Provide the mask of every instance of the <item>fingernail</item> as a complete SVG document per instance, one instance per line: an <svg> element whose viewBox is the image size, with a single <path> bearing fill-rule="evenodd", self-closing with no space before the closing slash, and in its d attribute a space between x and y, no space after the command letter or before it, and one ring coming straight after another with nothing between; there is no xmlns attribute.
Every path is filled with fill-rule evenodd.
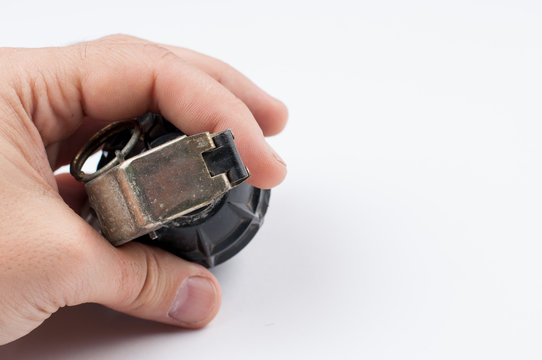
<svg viewBox="0 0 542 360"><path fill-rule="evenodd" d="M287 165L285 161L278 155L274 149L270 147L272 154L276 161L280 163L282 166L287 167Z"/></svg>
<svg viewBox="0 0 542 360"><path fill-rule="evenodd" d="M206 278L195 276L187 279L182 283L168 312L168 316L182 323L193 324L207 320L216 305L217 297L217 292L213 283Z"/></svg>

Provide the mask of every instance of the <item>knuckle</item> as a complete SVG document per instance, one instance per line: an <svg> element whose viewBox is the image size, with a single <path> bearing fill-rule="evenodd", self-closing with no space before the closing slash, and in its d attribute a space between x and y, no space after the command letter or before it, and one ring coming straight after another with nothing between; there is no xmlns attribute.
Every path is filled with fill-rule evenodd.
<svg viewBox="0 0 542 360"><path fill-rule="evenodd" d="M145 49L145 53L149 54L152 58L152 61L165 64L182 60L174 53L170 50L157 44L153 43L149 43L144 45Z"/></svg>
<svg viewBox="0 0 542 360"><path fill-rule="evenodd" d="M125 301L126 306L130 311L137 312L142 308L159 302L165 285L164 282L163 269L161 268L159 260L155 252L151 249L144 246L138 246L140 252L139 261L133 262L127 266L123 266L123 270L121 274L121 282L124 287L122 292L126 294Z"/></svg>
<svg viewBox="0 0 542 360"><path fill-rule="evenodd" d="M73 49L75 53L80 60L84 61L87 59L90 48L91 48L92 42L82 42L73 45L68 48L69 49Z"/></svg>
<svg viewBox="0 0 542 360"><path fill-rule="evenodd" d="M94 40L97 42L108 42L123 43L146 42L146 40L133 36L121 33L116 33L118 34L113 34Z"/></svg>
<svg viewBox="0 0 542 360"><path fill-rule="evenodd" d="M136 55L139 56L140 61L147 60L148 63L153 64L157 62L168 62L174 59L177 60L179 59L172 51L156 43L135 37L130 35L120 34L114 34L89 42L78 44L82 58L86 58L86 54L91 46L99 55L111 57L113 53L124 58L132 58Z"/></svg>
<svg viewBox="0 0 542 360"><path fill-rule="evenodd" d="M123 34L113 34L95 40L78 43L71 46L71 48L75 48L81 60L87 60L89 54L90 56L101 58L106 57L111 58L114 54L121 55L133 56L133 51L143 54L143 50L146 48L158 48L158 45L149 41L129 35Z"/></svg>

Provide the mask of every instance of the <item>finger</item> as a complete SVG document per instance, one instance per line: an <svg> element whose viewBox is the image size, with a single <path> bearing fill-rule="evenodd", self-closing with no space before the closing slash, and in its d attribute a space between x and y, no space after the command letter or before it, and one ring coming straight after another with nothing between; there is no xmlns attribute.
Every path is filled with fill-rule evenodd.
<svg viewBox="0 0 542 360"><path fill-rule="evenodd" d="M105 42L97 41L61 50L56 49L36 50L44 52L35 57L27 56L20 60L33 77L40 77L41 81L31 80L32 86L23 87L18 97L24 100L26 112L34 115L32 119L46 145L69 137L80 124L82 118L86 115L93 119L117 120L142 114L149 110L159 112L183 131L190 134L206 131L216 132L231 128L235 135L240 154L252 175L250 182L257 187L270 188L281 182L286 173L285 165L265 141L262 130L246 105L210 76L163 48L149 43L115 43L110 39ZM41 91L47 92L49 102L35 101L44 97L34 94ZM32 58L39 58L39 62L33 62Z"/></svg>
<svg viewBox="0 0 542 360"><path fill-rule="evenodd" d="M272 97L257 86L249 79L232 67L225 63L217 59L186 49L178 47L166 45L161 45L211 76L217 81L223 85L242 101L246 104L263 130L264 135L269 136L278 134L285 127L288 116L288 111L285 105L280 101Z"/></svg>
<svg viewBox="0 0 542 360"><path fill-rule="evenodd" d="M0 210L0 216L10 223L10 228L3 232L6 241L0 241L0 251L6 260L0 263L0 275L5 289L14 289L13 294L0 296L0 301L13 319L18 319L16 333L8 336L20 336L28 332L60 307L90 302L95 302L138 317L186 327L201 327L210 321L218 311L221 295L219 285L211 273L203 267L180 259L162 250L136 243L116 249L64 203L55 190L43 182L37 182L29 165L21 161L13 162L2 158L2 168L10 174L9 178L0 179L0 185L7 196ZM64 185L64 179L60 176L59 184ZM0 324L6 322L4 317Z"/></svg>
<svg viewBox="0 0 542 360"><path fill-rule="evenodd" d="M266 136L274 135L280 132L286 124L288 116L288 111L286 107L282 102L266 93L245 76L235 69L227 64L215 58L184 48L163 44L159 45L169 50L184 60L190 63L206 73L223 85L242 101L246 104L256 119ZM120 42L136 44L146 43L146 40L131 36L122 35L118 37L112 38L113 42ZM107 41L111 38L104 38Z"/></svg>
<svg viewBox="0 0 542 360"><path fill-rule="evenodd" d="M85 287L90 290L67 296L73 299L71 305L75 303L96 302L133 316L184 327L197 328L205 325L214 318L220 306L221 292L217 281L208 270L199 265L188 262L160 249L137 243L131 243L116 249L86 224L79 224L77 228L73 228L70 234L85 243L83 256L87 264L85 272L73 272L78 275L69 280L76 284L68 286L68 291ZM84 186L68 174L56 175L60 195L74 211L79 212L86 200ZM66 236L67 229L63 228L61 236ZM82 219L76 218L74 222L80 223Z"/></svg>
<svg viewBox="0 0 542 360"><path fill-rule="evenodd" d="M87 274L96 284L86 297L78 300L82 302L97 302L116 310L135 316L146 319L189 328L198 328L205 325L214 318L220 306L221 298L221 292L217 281L209 271L199 265L188 262L160 249L143 245L138 243L130 243L120 248L114 248L110 246L98 246L93 256L101 267Z"/></svg>
<svg viewBox="0 0 542 360"><path fill-rule="evenodd" d="M76 213L80 213L87 200L87 196L84 184L78 181L72 176L68 173L63 173L55 176L58 188L58 192L66 204Z"/></svg>
<svg viewBox="0 0 542 360"><path fill-rule="evenodd" d="M199 265L188 262L160 249L137 243L130 243L116 249L71 210L58 198L51 197L41 198L31 207L25 207L26 215L34 219L32 225L40 229L40 233L28 236L28 227L17 226L10 235L25 240L25 247L16 242L7 249L0 247L3 251L8 253L8 259L24 259L33 265L15 267L23 270L20 275L12 278L25 278L28 282L19 285L29 289L28 297L35 309L24 310L22 316L32 319L34 327L52 312L60 307L92 302L101 304L133 316L183 327L196 328L204 326L215 316L220 306L221 294L218 282L208 270ZM8 261L7 268L0 266L4 273L14 272ZM46 210L48 216L42 216ZM15 205L14 211L19 211Z"/></svg>

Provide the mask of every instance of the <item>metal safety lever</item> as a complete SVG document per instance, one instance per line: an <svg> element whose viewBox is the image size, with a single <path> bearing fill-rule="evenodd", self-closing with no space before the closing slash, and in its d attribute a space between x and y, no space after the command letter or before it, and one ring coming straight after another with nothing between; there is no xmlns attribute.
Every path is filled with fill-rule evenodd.
<svg viewBox="0 0 542 360"><path fill-rule="evenodd" d="M90 206L95 211L101 225L102 233L112 244L118 246L148 233L152 237L154 231L182 216L210 204L216 199L247 179L250 175L243 163L235 146L232 132L228 130L215 134L205 133L189 136L183 135L134 156L126 158L137 142L141 142L142 133L139 122L135 120L110 125L95 135L73 159L70 170L73 176L85 184ZM98 150L109 137L132 128L131 138L122 150L116 150L114 159L94 173L88 174L82 171L83 165L91 154Z"/></svg>

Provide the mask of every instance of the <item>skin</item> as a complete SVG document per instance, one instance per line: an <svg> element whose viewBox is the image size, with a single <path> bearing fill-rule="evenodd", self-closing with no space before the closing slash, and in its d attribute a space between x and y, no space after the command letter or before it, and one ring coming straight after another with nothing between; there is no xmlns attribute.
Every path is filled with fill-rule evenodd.
<svg viewBox="0 0 542 360"><path fill-rule="evenodd" d="M220 305L220 288L214 276L202 266L187 262L161 250L133 242L116 249L77 215L85 199L84 187L67 174L55 176L53 171L68 162L91 135L106 124L152 111L162 114L184 132L190 134L206 131L215 132L231 127L243 160L251 172L250 183L260 188L270 188L280 183L286 175L286 165L267 144L264 137L281 132L287 120L287 109L281 102L268 95L237 71L220 61L186 49L157 44L129 36L116 35L94 41L58 48L24 49L0 48L0 190L0 257L0 344L8 343L30 332L61 307L93 302L138 317L188 328L202 327L216 315ZM171 317L171 307L185 280L194 277L210 281L207 291L191 292L192 309Z"/></svg>

